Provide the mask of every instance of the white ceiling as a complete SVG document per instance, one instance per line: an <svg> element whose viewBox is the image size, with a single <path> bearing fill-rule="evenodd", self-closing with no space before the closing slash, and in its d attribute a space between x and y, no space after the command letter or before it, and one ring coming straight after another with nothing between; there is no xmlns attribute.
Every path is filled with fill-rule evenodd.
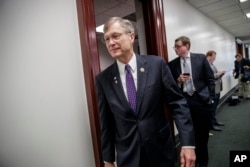
<svg viewBox="0 0 250 167"><path fill-rule="evenodd" d="M108 18L113 16L124 17L131 14L135 13L135 5L134 0L94 0L96 25L98 26L103 24Z"/></svg>
<svg viewBox="0 0 250 167"><path fill-rule="evenodd" d="M222 27L231 34L236 37L237 37L246 43L250 43L250 19L247 19L245 13L250 11L250 1L240 4L237 0L185 0L185 1L209 17ZM114 15L122 17L129 16L133 16L135 9L134 0L94 0L95 9L96 21L97 26L103 24L105 20Z"/></svg>
<svg viewBox="0 0 250 167"><path fill-rule="evenodd" d="M231 34L236 37L247 43L250 43L250 19L246 17L245 13L250 13L250 0L246 1L248 2L241 3L240 4L238 0L186 0L189 4L196 8L209 17L222 27Z"/></svg>

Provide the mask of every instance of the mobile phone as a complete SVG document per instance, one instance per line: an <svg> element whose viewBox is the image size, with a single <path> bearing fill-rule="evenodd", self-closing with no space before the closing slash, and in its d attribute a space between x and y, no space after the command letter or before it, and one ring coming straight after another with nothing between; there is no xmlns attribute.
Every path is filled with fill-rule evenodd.
<svg viewBox="0 0 250 167"><path fill-rule="evenodd" d="M183 73L182 75L190 76L190 73Z"/></svg>

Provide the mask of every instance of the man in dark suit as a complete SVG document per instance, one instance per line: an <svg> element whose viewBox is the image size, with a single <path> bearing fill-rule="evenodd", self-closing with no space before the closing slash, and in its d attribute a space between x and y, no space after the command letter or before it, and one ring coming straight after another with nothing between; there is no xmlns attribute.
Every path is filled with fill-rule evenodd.
<svg viewBox="0 0 250 167"><path fill-rule="evenodd" d="M250 98L250 94L249 85L246 81L242 80L242 79L246 72L250 70L250 61L247 59L243 58L241 54L237 53L235 57L237 59L234 62L234 75L235 79L238 79L238 85L239 87L238 94L240 98L246 97L244 98Z"/></svg>
<svg viewBox="0 0 250 167"><path fill-rule="evenodd" d="M133 50L133 44L135 37L134 27L130 21L117 17L112 17L104 24L104 39L108 50L110 54L116 61L110 66L96 77L96 83L101 129L102 154L104 159L105 167L114 167L117 160L117 167L175 167L175 151L172 139L169 122L167 120L164 109L164 104L168 105L171 111L179 132L181 147L180 158L182 166L189 167L193 167L195 164L194 139L192 121L187 103L180 90L173 79L170 71L165 61L161 58L157 56L144 56L136 55ZM133 86L129 81L133 80Z"/></svg>
<svg viewBox="0 0 250 167"><path fill-rule="evenodd" d="M190 53L190 49L191 43L189 38L185 36L181 36L175 40L175 44L174 48L176 53L179 57L169 62L169 66L175 80L183 92L183 93L187 100L189 105L194 126L195 133L196 149L195 148L196 156L196 160L197 166L205 166L204 167L208 165L208 147L207 147L209 135L209 121L211 109L215 95L215 86L214 75L206 58L204 54L200 54Z"/></svg>

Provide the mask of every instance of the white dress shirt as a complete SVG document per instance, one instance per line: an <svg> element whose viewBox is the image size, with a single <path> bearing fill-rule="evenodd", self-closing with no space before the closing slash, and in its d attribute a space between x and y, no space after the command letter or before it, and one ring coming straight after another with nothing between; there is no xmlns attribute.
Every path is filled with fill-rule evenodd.
<svg viewBox="0 0 250 167"><path fill-rule="evenodd" d="M195 89L192 77L192 65L191 64L190 51L187 56L183 58L186 60L186 62L188 65L190 69L190 76L192 83L194 92L195 90ZM182 57L181 59L180 57L181 69L183 75L184 71L184 66L183 68L184 61ZM186 92L186 88L184 85L183 90L183 92Z"/></svg>
<svg viewBox="0 0 250 167"><path fill-rule="evenodd" d="M127 65L117 60L117 63L120 76L124 92L127 99L128 99L126 87L126 76L125 65ZM133 53L132 57L130 61L128 63L131 68L131 73L132 73L135 84L136 89L137 91L137 68L136 57L134 53Z"/></svg>

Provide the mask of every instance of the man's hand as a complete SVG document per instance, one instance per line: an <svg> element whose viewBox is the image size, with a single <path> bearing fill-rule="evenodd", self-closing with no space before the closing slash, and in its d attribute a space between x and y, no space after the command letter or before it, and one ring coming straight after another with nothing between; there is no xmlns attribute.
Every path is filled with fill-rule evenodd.
<svg viewBox="0 0 250 167"><path fill-rule="evenodd" d="M207 104L211 105L214 104L214 100L211 98L209 98L207 102Z"/></svg>
<svg viewBox="0 0 250 167"><path fill-rule="evenodd" d="M104 167L115 167L114 163L106 162L105 161Z"/></svg>
<svg viewBox="0 0 250 167"><path fill-rule="evenodd" d="M219 71L218 73L220 74L218 75L222 77L225 73L227 71Z"/></svg>
<svg viewBox="0 0 250 167"><path fill-rule="evenodd" d="M195 163L196 157L195 153L194 148L181 148L180 157L181 167L195 167Z"/></svg>
<svg viewBox="0 0 250 167"><path fill-rule="evenodd" d="M181 84L184 84L185 82L186 81L190 79L191 79L190 75L186 75L180 74L180 75L177 80L179 80L177 81Z"/></svg>
<svg viewBox="0 0 250 167"><path fill-rule="evenodd" d="M242 67L246 70L250 69L250 67L246 65Z"/></svg>

